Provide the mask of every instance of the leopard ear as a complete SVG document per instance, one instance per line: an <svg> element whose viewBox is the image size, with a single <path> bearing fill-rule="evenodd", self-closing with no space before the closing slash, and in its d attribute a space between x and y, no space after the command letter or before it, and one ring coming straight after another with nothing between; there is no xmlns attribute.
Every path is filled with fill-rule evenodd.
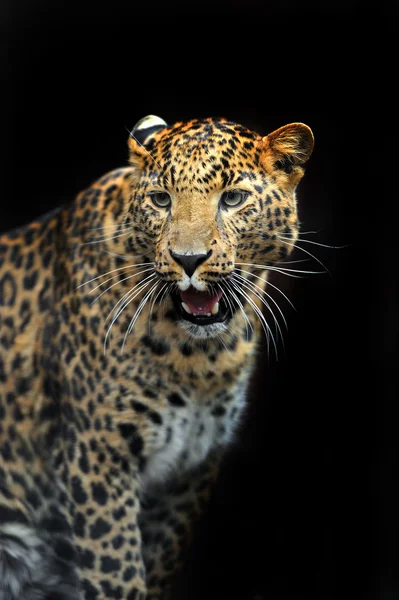
<svg viewBox="0 0 399 600"><path fill-rule="evenodd" d="M168 126L167 123L162 119L154 115L148 115L137 122L131 131L128 142L130 150L130 161L132 165L141 166L143 157L148 156L148 152L145 146L149 146L154 134Z"/></svg>
<svg viewBox="0 0 399 600"><path fill-rule="evenodd" d="M303 168L310 156L312 152L314 144L314 138L311 129L306 125L302 123L291 123L280 128L269 134L262 139L263 146L260 159L265 169L269 172L280 172L286 174L292 181L296 185L303 175Z"/></svg>

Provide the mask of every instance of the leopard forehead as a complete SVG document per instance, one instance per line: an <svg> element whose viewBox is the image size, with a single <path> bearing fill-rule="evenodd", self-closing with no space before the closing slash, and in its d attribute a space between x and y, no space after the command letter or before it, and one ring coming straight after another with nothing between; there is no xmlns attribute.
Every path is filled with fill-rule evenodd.
<svg viewBox="0 0 399 600"><path fill-rule="evenodd" d="M258 134L238 124L222 119L209 119L201 120L197 119L184 123L179 122L170 127L166 127L155 133L146 145L147 155L146 166L152 171L164 171L171 167L184 169L186 175L196 168L198 169L213 168L215 173L219 170L227 171L232 168L239 168L252 167L258 163L260 148L258 144L261 138Z"/></svg>
<svg viewBox="0 0 399 600"><path fill-rule="evenodd" d="M248 129L241 125L225 119L220 119L208 118L206 119L196 119L186 122L178 122L171 126L167 126L157 133L154 137L169 142L176 140L176 144L185 144L196 145L201 143L206 145L206 142L210 143L215 143L227 137L234 139L237 143L241 140L253 140L259 137L258 134Z"/></svg>

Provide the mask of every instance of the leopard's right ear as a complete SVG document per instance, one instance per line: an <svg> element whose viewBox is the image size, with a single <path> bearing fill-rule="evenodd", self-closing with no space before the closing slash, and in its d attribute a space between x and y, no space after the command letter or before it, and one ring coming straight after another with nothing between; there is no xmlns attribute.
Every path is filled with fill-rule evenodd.
<svg viewBox="0 0 399 600"><path fill-rule="evenodd" d="M142 167L142 162L144 157L148 157L148 151L146 148L150 143L156 133L161 130L167 127L167 123L159 117L154 115L148 115L137 122L131 131L128 142L130 150L130 163L134 166Z"/></svg>

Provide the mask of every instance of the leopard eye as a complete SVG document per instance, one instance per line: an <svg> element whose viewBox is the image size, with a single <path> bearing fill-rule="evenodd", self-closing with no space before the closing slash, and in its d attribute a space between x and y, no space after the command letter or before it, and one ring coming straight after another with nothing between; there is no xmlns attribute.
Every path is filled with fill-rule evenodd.
<svg viewBox="0 0 399 600"><path fill-rule="evenodd" d="M171 203L171 199L170 195L166 192L152 192L149 194L154 205L160 208L167 208L169 207Z"/></svg>
<svg viewBox="0 0 399 600"><path fill-rule="evenodd" d="M232 207L236 207L242 204L246 199L248 195L248 192L240 190L230 190L223 193L220 200L223 207L228 208Z"/></svg>

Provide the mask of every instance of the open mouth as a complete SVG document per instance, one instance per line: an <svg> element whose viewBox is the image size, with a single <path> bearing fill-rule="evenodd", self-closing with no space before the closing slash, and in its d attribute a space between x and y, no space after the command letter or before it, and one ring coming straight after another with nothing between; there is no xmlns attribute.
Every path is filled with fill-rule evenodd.
<svg viewBox="0 0 399 600"><path fill-rule="evenodd" d="M233 306L230 301L229 305L225 302L223 291L219 290L215 292L201 292L190 286L187 290L178 292L173 294L174 303L181 318L197 325L207 325L215 323L221 323L232 316Z"/></svg>

